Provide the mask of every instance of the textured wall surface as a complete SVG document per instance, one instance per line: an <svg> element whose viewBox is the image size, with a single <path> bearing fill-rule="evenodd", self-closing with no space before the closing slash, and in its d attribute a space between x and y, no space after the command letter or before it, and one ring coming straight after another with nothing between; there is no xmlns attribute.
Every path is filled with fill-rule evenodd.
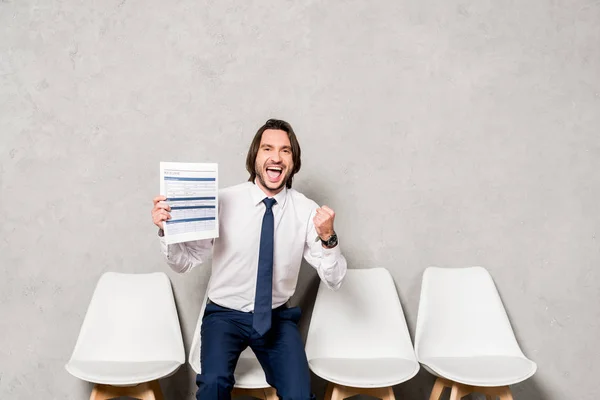
<svg viewBox="0 0 600 400"><path fill-rule="evenodd" d="M203 268L182 276L171 273L162 259L150 213L152 197L158 192L158 161L219 162L223 187L245 181L245 151L255 131L269 116L285 119L293 124L303 147L303 165L294 187L337 211L336 227L351 268L386 267L392 272L413 335L423 269L431 265L451 267L482 265L492 273L524 353L539 364L535 377L513 388L516 400L592 400L597 392L600 308L599 245L600 201L600 3L588 0L470 1L280 1L0 0L0 399L87 399L91 388L63 370L73 348L95 284L104 271L144 272L167 271L172 281L188 350L209 273ZM168 399L191 399L196 388L191 370L185 365L176 375L161 382ZM427 399L434 380L423 370L416 378L394 389L406 399ZM305 333L317 283L309 266L303 269L297 301L306 306ZM314 379L316 395L323 396L323 381Z"/></svg>

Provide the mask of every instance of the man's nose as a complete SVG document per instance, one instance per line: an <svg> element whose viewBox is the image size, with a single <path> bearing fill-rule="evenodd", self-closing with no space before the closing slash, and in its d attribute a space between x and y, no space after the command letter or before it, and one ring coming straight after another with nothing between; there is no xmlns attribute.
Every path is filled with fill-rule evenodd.
<svg viewBox="0 0 600 400"><path fill-rule="evenodd" d="M272 161L276 163L280 162L281 160L281 158L279 152L274 152L274 153L271 158Z"/></svg>

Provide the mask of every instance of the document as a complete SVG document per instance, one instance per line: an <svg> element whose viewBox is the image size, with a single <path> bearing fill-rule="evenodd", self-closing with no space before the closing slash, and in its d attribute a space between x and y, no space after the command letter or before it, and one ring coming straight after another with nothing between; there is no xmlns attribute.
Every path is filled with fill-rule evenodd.
<svg viewBox="0 0 600 400"><path fill-rule="evenodd" d="M171 207L171 219L163 223L166 244L171 244L203 239L215 238L219 236L218 227L218 164L210 163L188 163L160 162L160 194L166 197L166 201Z"/></svg>

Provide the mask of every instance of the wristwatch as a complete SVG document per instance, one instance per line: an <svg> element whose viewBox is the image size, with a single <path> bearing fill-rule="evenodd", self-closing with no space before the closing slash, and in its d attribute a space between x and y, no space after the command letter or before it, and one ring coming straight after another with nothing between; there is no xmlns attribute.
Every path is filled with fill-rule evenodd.
<svg viewBox="0 0 600 400"><path fill-rule="evenodd" d="M329 239L325 241L326 240L321 239L322 244L326 247L328 248L332 248L336 246L338 243L338 238L336 233L334 232L329 238Z"/></svg>

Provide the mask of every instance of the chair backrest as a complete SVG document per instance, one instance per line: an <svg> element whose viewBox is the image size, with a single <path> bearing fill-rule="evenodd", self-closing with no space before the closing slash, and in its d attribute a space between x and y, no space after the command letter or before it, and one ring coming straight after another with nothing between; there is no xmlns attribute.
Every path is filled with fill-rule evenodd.
<svg viewBox="0 0 600 400"><path fill-rule="evenodd" d="M415 355L400 301L392 277L385 268L374 268L372 269L348 269L342 287L337 291L331 291L322 282L318 291L310 324L306 345L307 356L309 360L324 358L356 358L360 359L379 358L402 358L416 361Z"/></svg>
<svg viewBox="0 0 600 400"><path fill-rule="evenodd" d="M210 285L210 281L209 281L201 307L195 330L192 340L192 344L190 350L188 361L189 364L196 373L196 374L200 374L201 372L200 355L201 339L200 331L201 332L202 319L204 314L208 298L208 293Z"/></svg>
<svg viewBox="0 0 600 400"><path fill-rule="evenodd" d="M97 284L84 319L71 359L85 361L154 361L158 360L175 361L181 364L186 360L179 321L170 281L165 273L133 274L107 272L102 275Z"/></svg>
<svg viewBox="0 0 600 400"><path fill-rule="evenodd" d="M428 267L423 274L415 341L415 350L419 360L430 357L460 357L494 355L525 357L518 345L508 318L495 285L489 273L483 267L453 268Z"/></svg>

